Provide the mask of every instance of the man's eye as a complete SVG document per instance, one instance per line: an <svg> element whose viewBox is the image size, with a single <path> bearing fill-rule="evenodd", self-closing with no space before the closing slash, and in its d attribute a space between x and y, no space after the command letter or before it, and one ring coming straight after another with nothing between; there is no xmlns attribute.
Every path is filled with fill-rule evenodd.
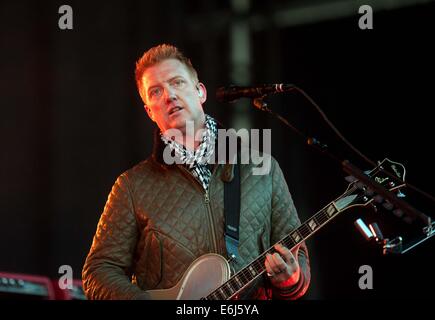
<svg viewBox="0 0 435 320"><path fill-rule="evenodd" d="M159 88L153 88L155 89L151 89L149 92L149 96L152 97L156 97L160 95L161 91L161 89Z"/></svg>
<svg viewBox="0 0 435 320"><path fill-rule="evenodd" d="M182 79L175 79L173 82L173 84L175 87L179 87L184 84L184 80Z"/></svg>

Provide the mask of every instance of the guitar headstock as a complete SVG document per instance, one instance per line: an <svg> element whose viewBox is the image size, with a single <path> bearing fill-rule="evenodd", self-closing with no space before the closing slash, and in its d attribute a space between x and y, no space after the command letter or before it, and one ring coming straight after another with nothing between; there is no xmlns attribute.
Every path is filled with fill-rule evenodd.
<svg viewBox="0 0 435 320"><path fill-rule="evenodd" d="M367 174L378 183L382 185L386 188L390 187L391 188L395 187L398 183L402 184L405 180L406 170L403 164L389 160L388 157L381 162L379 162L378 166Z"/></svg>
<svg viewBox="0 0 435 320"><path fill-rule="evenodd" d="M391 159L386 158L377 165L374 169L364 172L369 177L374 181L386 189L391 192L395 192L397 197L404 198L405 194L401 190L405 185L406 170L403 164L389 160ZM354 206L365 206L373 202L380 203L385 200L380 195L376 195L373 190L372 190L354 177L348 177L346 178L350 183L346 191L336 202L337 207L341 210L347 209ZM390 209L387 201L384 205L385 208Z"/></svg>

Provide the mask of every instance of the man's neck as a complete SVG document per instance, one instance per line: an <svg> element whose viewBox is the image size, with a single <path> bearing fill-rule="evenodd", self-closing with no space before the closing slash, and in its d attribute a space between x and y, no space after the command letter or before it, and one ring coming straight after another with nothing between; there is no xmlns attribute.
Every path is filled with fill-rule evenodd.
<svg viewBox="0 0 435 320"><path fill-rule="evenodd" d="M169 129L163 133L168 139L172 139L179 144L183 145L187 150L193 151L197 149L201 143L203 134L206 129L206 116L204 113L203 118L196 122L191 120L185 122L184 128L175 128L175 135L174 132L168 132L172 130Z"/></svg>
<svg viewBox="0 0 435 320"><path fill-rule="evenodd" d="M184 126L175 129L175 134L170 134L168 129L168 138L172 137L173 140L179 144L183 145L187 150L193 151L197 149L201 142L203 134L206 129L206 118L204 114L204 117L198 121L191 121L193 120L186 121Z"/></svg>
<svg viewBox="0 0 435 320"><path fill-rule="evenodd" d="M175 137L175 141L180 144L184 145L185 148L192 151L197 149L201 142L203 133L206 129L205 127L205 123L203 123L201 127L197 128L196 127L193 133L192 130L182 131L183 135Z"/></svg>

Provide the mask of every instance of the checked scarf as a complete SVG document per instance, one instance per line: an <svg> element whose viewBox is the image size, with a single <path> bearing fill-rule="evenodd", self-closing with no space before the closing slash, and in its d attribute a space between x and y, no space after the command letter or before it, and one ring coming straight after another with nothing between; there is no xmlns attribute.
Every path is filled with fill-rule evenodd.
<svg viewBox="0 0 435 320"><path fill-rule="evenodd" d="M211 173L210 169L208 168L208 164L214 153L215 147L215 142L217 135L217 127L216 122L210 115L206 115L205 128L203 132L201 142L197 149L193 151L186 149L184 145L180 144L173 140L168 138L161 133L160 133L162 141L171 148L175 155L187 168L192 174L202 185L206 192L208 189Z"/></svg>

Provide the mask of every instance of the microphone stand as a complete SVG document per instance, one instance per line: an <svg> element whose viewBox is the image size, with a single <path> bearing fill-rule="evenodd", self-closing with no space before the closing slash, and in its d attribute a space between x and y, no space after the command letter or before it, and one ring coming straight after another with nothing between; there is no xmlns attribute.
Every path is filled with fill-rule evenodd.
<svg viewBox="0 0 435 320"><path fill-rule="evenodd" d="M403 244L403 240L400 236L390 240L381 238L378 242L383 245L383 254L396 253L403 254L435 235L435 223L431 218L398 197L393 193L385 188L347 160L341 160L329 151L327 145L322 143L317 139L313 137L308 137L298 129L289 123L285 118L269 109L267 103L263 101L266 95L253 99L253 106L260 110L268 113L277 118L304 139L309 146L327 155L334 160L339 163L344 171L357 179L387 200L396 207L414 218L420 219L424 223L425 227L423 228L421 236L411 241L406 245ZM384 169L384 173L396 181L399 179ZM402 184L404 182L400 180Z"/></svg>
<svg viewBox="0 0 435 320"><path fill-rule="evenodd" d="M263 101L266 96L267 95L253 99L253 106L260 110L268 113L277 118L298 135L305 140L308 145L320 152L327 155L334 160L341 163L342 161L337 157L330 152L327 145L322 143L314 137L308 137L301 131L289 123L285 118L269 109L267 103Z"/></svg>

